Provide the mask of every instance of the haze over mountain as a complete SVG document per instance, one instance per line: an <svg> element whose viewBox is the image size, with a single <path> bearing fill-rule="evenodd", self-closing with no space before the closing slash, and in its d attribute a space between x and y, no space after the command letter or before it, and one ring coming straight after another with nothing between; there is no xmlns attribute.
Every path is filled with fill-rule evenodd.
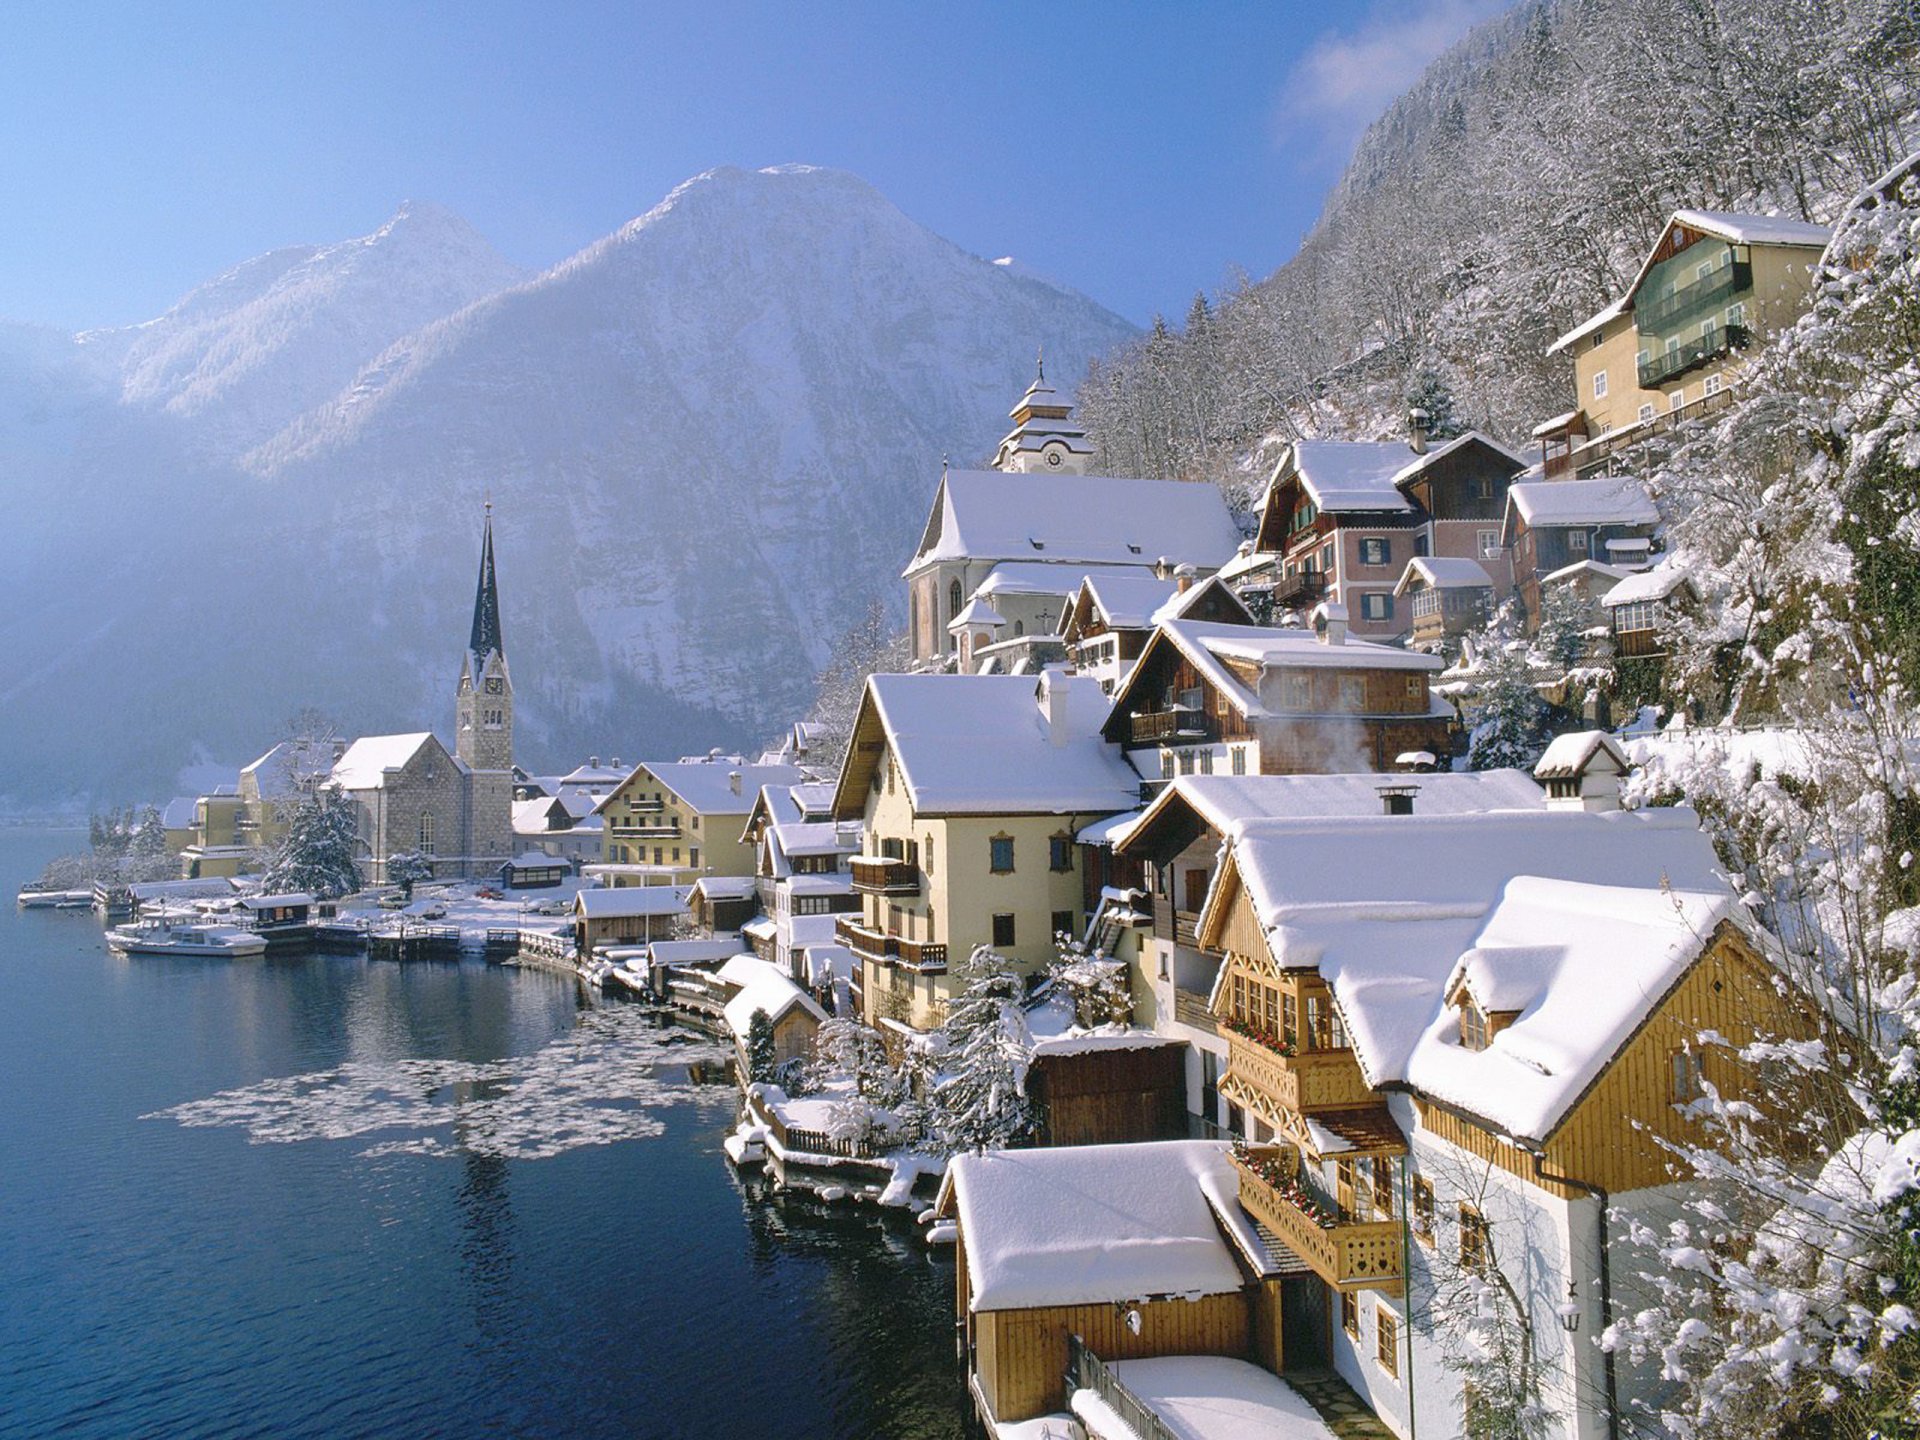
<svg viewBox="0 0 1920 1440"><path fill-rule="evenodd" d="M448 726L484 497L492 497L523 755L535 764L592 751L651 755L757 739L802 710L829 645L876 594L898 604L897 576L924 519L943 453L970 464L992 451L1041 345L1060 374L1075 375L1134 329L1083 295L967 253L915 223L853 175L804 167L712 171L684 184L646 215L542 274L525 280L451 213L413 204L363 240L280 250L233 268L147 325L70 337L0 326L0 476L15 523L0 542L0 638L18 658L0 689L0 796L22 805L67 796L156 794L195 752L231 759L265 748L293 707L317 703L352 730Z"/></svg>

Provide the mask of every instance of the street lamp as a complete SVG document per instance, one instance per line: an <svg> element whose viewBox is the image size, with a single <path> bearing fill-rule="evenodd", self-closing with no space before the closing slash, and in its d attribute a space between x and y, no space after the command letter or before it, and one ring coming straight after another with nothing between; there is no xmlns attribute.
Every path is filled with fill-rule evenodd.
<svg viewBox="0 0 1920 1440"><path fill-rule="evenodd" d="M1561 1325L1570 1336L1579 1330L1582 1310L1574 1283L1570 1280L1567 1299L1558 1308Z"/></svg>

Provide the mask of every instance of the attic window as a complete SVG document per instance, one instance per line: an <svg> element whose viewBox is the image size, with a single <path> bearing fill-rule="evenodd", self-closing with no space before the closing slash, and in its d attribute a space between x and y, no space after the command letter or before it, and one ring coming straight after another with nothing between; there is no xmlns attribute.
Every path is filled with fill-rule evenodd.
<svg viewBox="0 0 1920 1440"><path fill-rule="evenodd" d="M1474 1051L1484 1051L1489 1045L1489 1030L1486 1014L1471 997L1463 997L1460 1021L1460 1035L1463 1048Z"/></svg>
<svg viewBox="0 0 1920 1440"><path fill-rule="evenodd" d="M1137 555L1142 554L1142 549L1141 545L1129 543L1127 547L1130 553Z"/></svg>
<svg viewBox="0 0 1920 1440"><path fill-rule="evenodd" d="M1035 551L1040 551L1046 548L1044 543L1029 536L1029 544Z"/></svg>

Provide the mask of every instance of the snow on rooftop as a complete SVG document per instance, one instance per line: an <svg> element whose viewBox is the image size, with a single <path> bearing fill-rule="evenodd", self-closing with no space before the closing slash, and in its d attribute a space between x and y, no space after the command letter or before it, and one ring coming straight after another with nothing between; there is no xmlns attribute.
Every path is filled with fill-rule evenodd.
<svg viewBox="0 0 1920 1440"><path fill-rule="evenodd" d="M746 814L764 784L793 784L806 778L804 770L789 764L749 764L736 757L724 757L672 762L648 762L644 768L661 784L692 809L702 814Z"/></svg>
<svg viewBox="0 0 1920 1440"><path fill-rule="evenodd" d="M933 561L965 558L1125 564L1162 555L1214 567L1233 555L1241 537L1219 488L1208 483L1077 475L1051 475L955 470L946 475L922 544L908 568L909 573Z"/></svg>
<svg viewBox="0 0 1920 1440"><path fill-rule="evenodd" d="M1764 215L1682 208L1674 213L1673 222L1714 235L1735 244L1771 244L1823 248L1830 242L1831 232L1828 228L1782 215Z"/></svg>
<svg viewBox="0 0 1920 1440"><path fill-rule="evenodd" d="M972 1310L989 1311L1117 1302L1158 1296L1226 1294L1242 1289L1242 1273L1221 1230L1221 1221L1251 1231L1238 1205L1236 1176L1224 1141L1166 1141L1137 1144L1061 1147L960 1155L951 1161L942 1189L941 1209L956 1208L966 1248Z"/></svg>
<svg viewBox="0 0 1920 1440"><path fill-rule="evenodd" d="M1610 768L1616 772L1624 772L1628 765L1627 757L1617 741L1603 731L1590 730L1560 734L1551 741L1534 766L1533 773L1535 778L1543 781L1550 778L1576 778L1583 774L1598 756L1605 755L1611 762Z"/></svg>
<svg viewBox="0 0 1920 1440"><path fill-rule="evenodd" d="M1235 862L1277 964L1317 969L1332 987L1369 1084L1407 1083L1519 1137L1545 1138L1722 919L1735 918L1735 901L1692 811L1676 807L1635 811L1499 811L1485 814L1259 819L1239 822L1230 832ZM1445 1008L1445 989L1464 956L1474 950L1534 951L1537 969L1502 983L1534 986L1537 997L1488 1050L1473 1053L1459 1046L1457 1016ZM1566 958L1546 967L1543 947L1558 947Z"/></svg>
<svg viewBox="0 0 1920 1440"><path fill-rule="evenodd" d="M624 918L673 915L684 911L691 891L689 886L669 885L582 889L578 894L577 903L581 914L588 919Z"/></svg>
<svg viewBox="0 0 1920 1440"><path fill-rule="evenodd" d="M1660 518L1641 481L1629 476L1603 476L1586 479L1520 482L1509 488L1509 504L1530 527L1611 524L1654 524Z"/></svg>
<svg viewBox="0 0 1920 1440"><path fill-rule="evenodd" d="M1613 302L1552 342L1545 352L1550 357L1597 330L1624 312L1627 306L1627 299L1623 297ZM1556 418L1561 425L1572 419L1577 411ZM1542 434L1546 427L1535 429L1536 437ZM1550 420L1547 425L1557 429L1558 425Z"/></svg>
<svg viewBox="0 0 1920 1440"><path fill-rule="evenodd" d="M1249 1361L1224 1356L1171 1356L1108 1362L1113 1375L1157 1415L1176 1440L1246 1440L1259 1435L1277 1440L1333 1440L1334 1432L1307 1400L1286 1381Z"/></svg>
<svg viewBox="0 0 1920 1440"><path fill-rule="evenodd" d="M1688 567L1669 556L1648 570L1628 575L1607 591L1601 599L1602 606L1610 608L1631 603L1663 600L1690 581Z"/></svg>
<svg viewBox="0 0 1920 1440"><path fill-rule="evenodd" d="M817 1022L823 1022L827 1016L818 1004L772 963L741 954L727 960L718 971L721 978L742 988L722 1008L723 1017L735 1036L744 1042L755 1011L764 1011L771 1021L777 1022L789 1011L796 1008L803 1010Z"/></svg>
<svg viewBox="0 0 1920 1440"><path fill-rule="evenodd" d="M1558 414L1536 425L1530 433L1533 438L1540 439L1563 431L1581 412L1576 409Z"/></svg>
<svg viewBox="0 0 1920 1440"><path fill-rule="evenodd" d="M1137 571L1129 570L1087 575L1085 584L1100 612L1106 616L1109 626L1116 629L1145 629L1151 624L1156 612L1180 595L1176 580L1157 578L1150 569Z"/></svg>
<svg viewBox="0 0 1920 1440"><path fill-rule="evenodd" d="M1504 810L1543 811L1546 795L1541 785L1524 771L1510 768L1473 772L1444 772L1414 776L1382 773L1180 776L1164 788L1144 814L1155 816L1178 801L1188 804L1212 829L1225 835L1241 822L1269 818L1331 816L1369 817L1383 814L1382 786L1412 791L1416 815L1467 815ZM1115 836L1115 843L1124 845L1127 837Z"/></svg>
<svg viewBox="0 0 1920 1440"><path fill-rule="evenodd" d="M1404 593L1414 578L1418 578L1434 589L1488 588L1494 583L1479 562L1471 559L1454 557L1420 556L1410 560L1395 589L1395 595Z"/></svg>
<svg viewBox="0 0 1920 1440"><path fill-rule="evenodd" d="M161 811L161 823L164 829L177 830L193 828L197 821L198 798L191 796L173 797Z"/></svg>
<svg viewBox="0 0 1920 1440"><path fill-rule="evenodd" d="M1303 439L1292 446L1293 463L1306 491L1321 511L1410 511L1414 506L1395 486L1395 478L1407 467L1411 450L1405 442L1365 442Z"/></svg>
<svg viewBox="0 0 1920 1440"><path fill-rule="evenodd" d="M1005 619L987 601L976 594L948 624L949 630L975 625L991 628L998 628L1006 624Z"/></svg>
<svg viewBox="0 0 1920 1440"><path fill-rule="evenodd" d="M403 734L360 737L349 746L332 768L331 781L345 791L381 788L385 771L403 768L423 746L433 740L432 732L414 732Z"/></svg>
<svg viewBox="0 0 1920 1440"><path fill-rule="evenodd" d="M1050 738L1037 695L1039 684L1032 676L882 674L870 677L871 692L915 810L922 813L1102 813L1131 808L1138 800L1140 778L1115 749L1101 741L1099 731L1108 711L1107 699L1094 679L1050 671L1051 683L1064 687L1062 738Z"/></svg>
<svg viewBox="0 0 1920 1440"><path fill-rule="evenodd" d="M1443 458L1467 446L1476 444L1491 450L1512 463L1516 470L1526 468L1527 460L1504 444L1478 430L1468 430L1425 451L1416 453L1392 478L1397 489Z"/></svg>

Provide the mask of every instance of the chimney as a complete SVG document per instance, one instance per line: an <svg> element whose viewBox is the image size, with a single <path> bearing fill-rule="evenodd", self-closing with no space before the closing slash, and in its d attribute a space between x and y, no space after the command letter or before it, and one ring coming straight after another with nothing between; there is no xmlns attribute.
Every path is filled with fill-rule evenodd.
<svg viewBox="0 0 1920 1440"><path fill-rule="evenodd" d="M741 794L742 782L742 775L738 770L729 771L728 781L731 792L737 796Z"/></svg>
<svg viewBox="0 0 1920 1440"><path fill-rule="evenodd" d="M1192 564L1183 562L1175 568L1174 573L1176 584L1177 593L1185 593L1192 587L1196 574L1196 569Z"/></svg>
<svg viewBox="0 0 1920 1440"><path fill-rule="evenodd" d="M1428 438L1431 425L1431 415L1422 407L1412 407L1408 414L1409 444L1412 451L1417 454L1426 454L1428 447Z"/></svg>
<svg viewBox="0 0 1920 1440"><path fill-rule="evenodd" d="M1590 731L1560 735L1548 747L1533 771L1534 777L1547 788L1547 809L1599 812L1620 810L1620 785L1631 762L1615 740L1604 732Z"/></svg>
<svg viewBox="0 0 1920 1440"><path fill-rule="evenodd" d="M588 765L589 769L599 769L599 757L596 755L590 755Z"/></svg>
<svg viewBox="0 0 1920 1440"><path fill-rule="evenodd" d="M1153 562L1152 571L1154 578L1161 580L1165 580L1173 576L1175 567L1169 556L1160 556Z"/></svg>
<svg viewBox="0 0 1920 1440"><path fill-rule="evenodd" d="M1048 739L1054 746L1064 746L1069 738L1066 712L1068 683L1064 675L1052 666L1042 671L1037 689L1037 697Z"/></svg>
<svg viewBox="0 0 1920 1440"><path fill-rule="evenodd" d="M1381 797L1384 814L1392 816L1409 815L1414 814L1414 801L1419 789L1418 785L1404 784L1388 784L1376 787L1376 793Z"/></svg>
<svg viewBox="0 0 1920 1440"><path fill-rule="evenodd" d="M1340 646L1346 643L1348 627L1348 614L1345 606L1337 601L1326 601L1316 606L1312 613L1312 623L1316 636L1322 644Z"/></svg>

